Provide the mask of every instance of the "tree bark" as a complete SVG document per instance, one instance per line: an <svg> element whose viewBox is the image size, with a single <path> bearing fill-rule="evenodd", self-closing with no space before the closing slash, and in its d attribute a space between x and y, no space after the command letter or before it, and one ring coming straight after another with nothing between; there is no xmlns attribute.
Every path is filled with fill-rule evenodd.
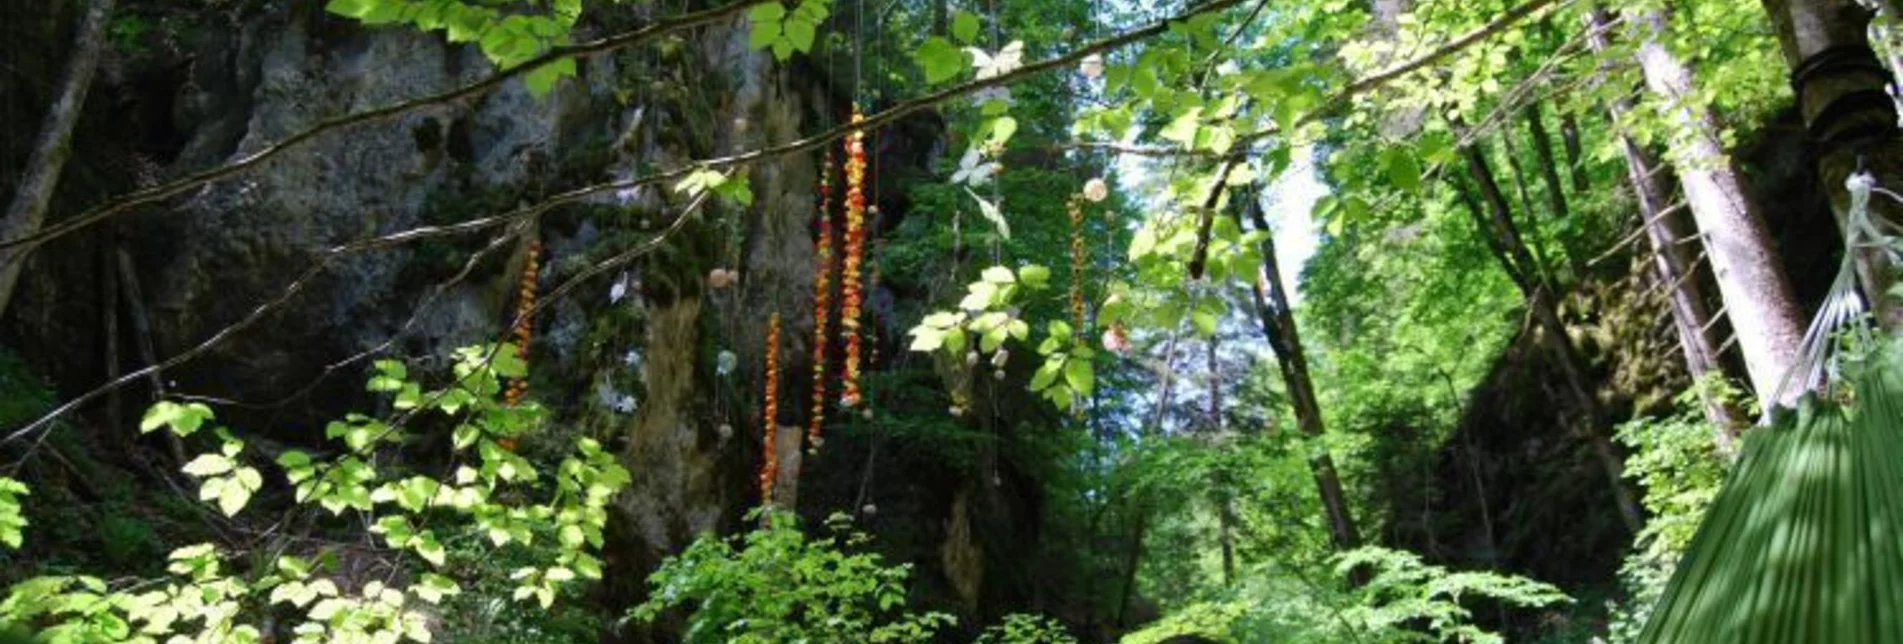
<svg viewBox="0 0 1903 644"><path fill-rule="evenodd" d="M37 233L42 225L62 169L71 151L71 135L81 113L103 44L106 25L113 10L114 0L89 0L75 30L71 54L25 167L25 172L0 224L0 239L13 240ZM26 258L34 248L32 244L0 249L0 313L4 313L18 282Z"/></svg>
<svg viewBox="0 0 1903 644"><path fill-rule="evenodd" d="M1255 196L1251 194L1244 205L1256 230L1266 234L1259 245L1264 264L1252 287L1253 303L1263 334L1277 357L1289 394L1299 430L1307 437L1320 439L1326 432L1296 325L1280 275L1272 234ZM1361 538L1348 506L1338 472L1331 456L1324 451L1308 461L1315 478L1332 540L1338 550L1345 551L1361 546Z"/></svg>
<svg viewBox="0 0 1903 644"><path fill-rule="evenodd" d="M1531 255L1530 272L1542 283L1555 286L1559 282L1552 272L1550 257L1545 251L1543 236L1539 224L1539 214L1535 208L1527 186L1526 173L1520 161L1512 130L1510 127L1503 129L1501 139L1516 193L1527 230L1531 231L1531 235L1515 235Z"/></svg>
<svg viewBox="0 0 1903 644"><path fill-rule="evenodd" d="M1689 374L1695 382L1702 381L1710 374L1724 372L1711 331L1713 319L1698 278L1698 262L1693 249L1702 248L1692 227L1670 204L1672 192L1667 175L1656 158L1623 131L1623 125L1633 108L1631 101L1623 98L1612 101L1606 109L1618 137L1643 228L1652 247L1652 265L1658 283L1667 288L1673 319ZM1699 391L1706 419L1713 425L1714 442L1720 453L1729 456L1735 454L1734 434L1742 425L1732 412L1701 386ZM1611 20L1603 11L1595 10L1591 16L1593 30L1589 45L1596 51L1602 51L1609 45L1603 31Z"/></svg>
<svg viewBox="0 0 1903 644"><path fill-rule="evenodd" d="M1588 442L1613 494L1618 513L1628 529L1636 534L1643 526L1643 514L1623 479L1623 466L1608 437L1595 429L1601 415L1599 405L1586 385L1583 364L1557 311L1551 284L1540 282L1534 269L1535 262L1514 225L1510 207L1480 149L1467 145L1461 153L1486 205L1485 213L1465 188L1456 184L1457 192L1468 209L1481 235L1523 295L1551 350L1554 354L1563 379L1582 417L1579 432Z"/></svg>
<svg viewBox="0 0 1903 644"><path fill-rule="evenodd" d="M1845 180L1860 169L1872 173L1878 185L1892 190L1903 189L1903 139L1899 135L1895 102L1884 89L1890 77L1870 47L1867 36L1871 14L1853 0L1762 0L1792 73L1800 111L1815 146L1817 174L1842 229L1850 206ZM1886 296L1896 267L1888 265L1880 249L1864 249L1857 257L1857 270L1866 287L1865 296L1885 328L1893 332L1903 329L1903 305ZM1903 222L1903 204L1878 196L1870 200L1871 214L1882 221Z"/></svg>
<svg viewBox="0 0 1903 644"><path fill-rule="evenodd" d="M1546 190L1546 200L1549 211L1555 220L1565 220L1570 218L1570 210L1559 169L1559 164L1553 151L1552 140L1545 126L1543 113L1539 101L1532 101L1524 113L1542 180ZM1560 241L1561 250L1575 279L1583 279L1586 269L1583 253L1562 234Z"/></svg>
<svg viewBox="0 0 1903 644"><path fill-rule="evenodd" d="M1575 115L1570 111L1563 111L1561 126L1562 140L1574 189L1577 192L1586 192L1589 188L1589 183L1585 168L1579 128Z"/></svg>
<svg viewBox="0 0 1903 644"><path fill-rule="evenodd" d="M1798 360L1804 330L1791 289L1756 203L1748 199L1735 168L1719 142L1717 122L1693 91L1692 70L1655 37L1646 37L1635 53L1647 86L1666 108L1665 118L1678 131L1670 139L1670 162L1681 181L1687 202L1704 236L1713 271L1754 389L1766 406L1794 403L1799 391L1777 392L1779 383ZM1652 34L1668 33L1663 14L1641 15L1637 23L1641 32Z"/></svg>

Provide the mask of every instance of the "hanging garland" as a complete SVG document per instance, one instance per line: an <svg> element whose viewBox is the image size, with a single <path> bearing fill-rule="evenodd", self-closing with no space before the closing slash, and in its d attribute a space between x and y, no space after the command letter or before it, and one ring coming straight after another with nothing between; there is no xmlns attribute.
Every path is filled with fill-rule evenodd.
<svg viewBox="0 0 1903 644"><path fill-rule="evenodd" d="M816 243L816 257L814 314L815 318L813 352L813 390L811 416L807 434L811 450L817 450L823 442L821 437L825 411L827 351L829 340L831 273L833 269L833 238L831 216L831 196L830 169L833 157L829 149L824 155L819 175L818 237Z"/></svg>
<svg viewBox="0 0 1903 644"><path fill-rule="evenodd" d="M541 249L539 241L531 240L527 244L525 265L519 281L519 295L512 333L518 359L523 362L525 374L532 331L532 318L530 314L535 304L539 256ZM511 379L505 391L505 405L513 407L519 405L525 396L527 389L527 377ZM513 437L504 437L497 443L507 451L515 451L516 441Z"/></svg>
<svg viewBox="0 0 1903 644"><path fill-rule="evenodd" d="M520 278L518 303L515 323L512 329L512 334L516 347L517 357L527 364L529 345L533 328L530 313L535 303L539 256L541 248L538 241L530 240L528 244L525 265ZM526 394L527 384L525 377L511 380L505 395L505 402L510 406L518 405Z"/></svg>
<svg viewBox="0 0 1903 644"><path fill-rule="evenodd" d="M778 471L777 435L779 368L779 348L781 328L780 315L776 312L770 317L765 348L765 406L763 419L764 433L763 445L765 457L759 480L763 504L771 503L774 484Z"/></svg>
<svg viewBox="0 0 1903 644"><path fill-rule="evenodd" d="M866 211L866 201L863 189L866 162L863 131L857 129L847 136L845 170L847 190L846 207L845 255L843 259L841 327L846 336L846 350L841 403L849 407L856 405L862 400L859 379L861 351L860 317L863 300L861 280L861 265L865 242L864 219ZM863 122L864 118L855 105L850 121L855 126Z"/></svg>
<svg viewBox="0 0 1903 644"><path fill-rule="evenodd" d="M1084 238L1083 203L1085 196L1081 193L1072 196L1067 203L1071 229L1070 251L1071 259L1071 279L1069 297L1074 333L1082 333L1085 328L1085 310L1083 284L1087 257Z"/></svg>

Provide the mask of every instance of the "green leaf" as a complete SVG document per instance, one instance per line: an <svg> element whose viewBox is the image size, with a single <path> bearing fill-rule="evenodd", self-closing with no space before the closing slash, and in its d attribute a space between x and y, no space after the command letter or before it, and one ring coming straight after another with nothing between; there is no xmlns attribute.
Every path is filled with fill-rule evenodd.
<svg viewBox="0 0 1903 644"><path fill-rule="evenodd" d="M162 426L169 426L172 432L181 437L189 436L200 428L204 421L214 417L212 410L202 403L191 403L181 404L170 401L159 401L149 408L141 419L140 428L142 432L148 433Z"/></svg>
<svg viewBox="0 0 1903 644"><path fill-rule="evenodd" d="M778 20L771 22L765 22L757 21L753 22L749 38L749 48L756 50L764 50L783 40L783 30ZM767 5L759 5L763 7L770 6L778 7L778 3L771 3Z"/></svg>
<svg viewBox="0 0 1903 644"><path fill-rule="evenodd" d="M377 0L330 0L325 7L325 11L337 15L353 18L359 18L368 13Z"/></svg>
<svg viewBox="0 0 1903 644"><path fill-rule="evenodd" d="M928 84L936 84L958 76L969 64L968 55L965 51L941 37L934 36L926 40L914 54Z"/></svg>
<svg viewBox="0 0 1903 644"><path fill-rule="evenodd" d="M1200 121L1201 107L1192 107L1177 116L1158 133L1162 138L1179 143L1186 148L1192 148L1197 138L1198 133L1202 126Z"/></svg>
<svg viewBox="0 0 1903 644"><path fill-rule="evenodd" d="M997 205L980 197L967 187L966 192L978 203L982 216L996 226L1001 238L1010 239L1010 228L1001 211Z"/></svg>
<svg viewBox="0 0 1903 644"><path fill-rule="evenodd" d="M220 488L218 496L218 503L221 510L226 516L235 516L247 503L252 494L252 490L246 488L235 479L223 479L230 482Z"/></svg>
<svg viewBox="0 0 1903 644"><path fill-rule="evenodd" d="M814 23L802 20L794 19L785 22L783 28L786 38L791 44L794 50L804 53L809 52L816 35L816 28Z"/></svg>
<svg viewBox="0 0 1903 644"><path fill-rule="evenodd" d="M779 24L787 14L784 5L776 0L756 5L749 11L749 19L755 26L765 23Z"/></svg>
<svg viewBox="0 0 1903 644"><path fill-rule="evenodd" d="M980 21L977 16L969 12L960 10L954 14L951 24L952 35L961 43L969 45L975 42L981 27Z"/></svg>
<svg viewBox="0 0 1903 644"><path fill-rule="evenodd" d="M1405 191L1414 192L1420 188L1422 169L1418 160L1410 149L1398 145L1384 150L1382 154L1382 166L1388 180L1395 186Z"/></svg>
<svg viewBox="0 0 1903 644"><path fill-rule="evenodd" d="M206 453L200 455L182 467L182 472L201 478L223 474L233 469L234 465L231 459L221 454Z"/></svg>
<svg viewBox="0 0 1903 644"><path fill-rule="evenodd" d="M443 566L446 561L447 553L445 546L439 542L433 532L429 530L424 530L416 535L415 539L411 542L414 549L420 556L433 565L439 567Z"/></svg>
<svg viewBox="0 0 1903 644"><path fill-rule="evenodd" d="M1204 337L1213 336L1216 332L1219 318L1216 312L1207 310L1199 306L1191 315L1192 322L1200 335Z"/></svg>
<svg viewBox="0 0 1903 644"><path fill-rule="evenodd" d="M1060 355L1046 360L1034 374L1029 384L1029 390L1034 391L1041 391L1052 385L1063 371L1064 358Z"/></svg>
<svg viewBox="0 0 1903 644"><path fill-rule="evenodd" d="M1091 362L1087 360L1073 358L1065 362L1064 374L1066 382L1071 389L1081 395L1088 395L1094 387L1094 371Z"/></svg>
<svg viewBox="0 0 1903 644"><path fill-rule="evenodd" d="M1050 269L1044 266L1032 264L1021 267L1018 271L1018 281L1028 287L1039 289L1047 287L1051 273Z"/></svg>
<svg viewBox="0 0 1903 644"><path fill-rule="evenodd" d="M1005 326L1001 325L984 332L981 337L980 350L986 353L993 353L1009 337L1009 331Z"/></svg>
<svg viewBox="0 0 1903 644"><path fill-rule="evenodd" d="M547 96L561 78L572 76L576 74L576 64L573 57L565 57L537 67L523 75L523 82L534 97L541 98Z"/></svg>
<svg viewBox="0 0 1903 644"><path fill-rule="evenodd" d="M945 335L944 330L921 326L911 328L909 333L914 337L909 347L909 351L924 352L934 352L943 346Z"/></svg>
<svg viewBox="0 0 1903 644"><path fill-rule="evenodd" d="M990 145L1002 146L1008 142L1018 129L1018 123L1015 118L1007 116L1000 116L991 120L988 124L987 129L989 133L987 140Z"/></svg>
<svg viewBox="0 0 1903 644"><path fill-rule="evenodd" d="M965 349L967 338L966 334L963 329L953 327L946 331L943 340L943 348L950 353L957 354Z"/></svg>
<svg viewBox="0 0 1903 644"><path fill-rule="evenodd" d="M1016 277L1010 269L1002 266L994 266L986 268L981 274L981 277L984 281L997 284L1008 284L1015 283Z"/></svg>

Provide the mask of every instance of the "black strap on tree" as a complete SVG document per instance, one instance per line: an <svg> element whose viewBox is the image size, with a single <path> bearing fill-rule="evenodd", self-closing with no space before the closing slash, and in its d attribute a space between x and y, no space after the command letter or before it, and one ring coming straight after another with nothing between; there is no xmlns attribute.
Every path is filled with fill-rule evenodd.
<svg viewBox="0 0 1903 644"><path fill-rule="evenodd" d="M1857 141L1886 138L1898 133L1895 100L1881 88L1890 77L1890 73L1879 61L1874 51L1867 46L1859 44L1834 46L1817 52L1800 63L1791 74L1793 89L1801 104L1808 84L1821 79L1865 73L1878 79L1874 86L1846 92L1836 96L1813 117L1808 119L1807 130L1813 140L1826 145L1838 145ZM1859 117L1880 114L1881 118Z"/></svg>

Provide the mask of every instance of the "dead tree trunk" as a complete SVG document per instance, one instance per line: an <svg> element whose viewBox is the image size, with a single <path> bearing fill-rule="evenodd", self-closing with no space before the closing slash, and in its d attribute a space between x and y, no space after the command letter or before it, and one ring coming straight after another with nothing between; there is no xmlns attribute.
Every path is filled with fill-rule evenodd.
<svg viewBox="0 0 1903 644"><path fill-rule="evenodd" d="M1788 391L1777 397L1777 385L1797 360L1804 331L1792 291L1756 204L1748 199L1738 175L1719 141L1716 121L1693 91L1692 70L1655 38L1645 38L1635 53L1647 86L1667 108L1665 116L1676 131L1670 138L1670 161L1681 182L1688 205L1703 234L1717 284L1755 392L1769 405L1794 402L1798 392ZM1667 33L1664 16L1655 13L1639 17L1638 30L1653 34Z"/></svg>
<svg viewBox="0 0 1903 644"><path fill-rule="evenodd" d="M1550 284L1539 280L1535 262L1513 223L1510 206L1500 189L1481 149L1467 145L1461 153L1486 205L1485 212L1464 187L1456 183L1457 192L1468 209L1482 237L1524 297L1552 352L1580 415L1579 432L1588 442L1611 488L1619 516L1634 534L1643 526L1643 515L1623 479L1623 466L1608 437L1594 429L1601 416L1599 405L1586 384L1583 364L1557 311L1554 292Z"/></svg>
<svg viewBox="0 0 1903 644"><path fill-rule="evenodd" d="M1895 103L1885 91L1889 75L1872 50L1867 36L1871 14L1854 0L1762 0L1790 68L1802 116L1816 147L1816 170L1841 227L1848 212L1849 198L1844 181L1859 169L1872 173L1881 187L1903 191L1903 139L1899 135ZM1888 265L1879 249L1864 249L1857 258L1857 269L1867 289L1865 294L1886 330L1903 330L1903 305L1886 296L1896 267ZM1880 196L1869 201L1873 215L1891 223L1903 222L1903 204Z"/></svg>
<svg viewBox="0 0 1903 644"><path fill-rule="evenodd" d="M1255 229L1265 235L1259 246L1263 261L1262 271L1252 285L1252 300L1262 331L1278 360L1300 431L1309 438L1321 438L1326 432L1306 359L1286 292L1282 284L1271 231L1256 199L1252 194L1243 206L1247 209ZM1360 546L1361 538L1349 509L1337 469L1330 455L1323 451L1309 461L1319 492L1332 540L1338 550L1346 551Z"/></svg>
<svg viewBox="0 0 1903 644"><path fill-rule="evenodd" d="M14 241L33 235L40 230L63 167L71 151L71 136L82 110L99 58L109 17L113 10L114 0L89 0L75 30L70 56L25 167L25 172L0 224L0 240ZM34 248L31 244L0 248L0 313L4 313L17 284L27 256Z"/></svg>

